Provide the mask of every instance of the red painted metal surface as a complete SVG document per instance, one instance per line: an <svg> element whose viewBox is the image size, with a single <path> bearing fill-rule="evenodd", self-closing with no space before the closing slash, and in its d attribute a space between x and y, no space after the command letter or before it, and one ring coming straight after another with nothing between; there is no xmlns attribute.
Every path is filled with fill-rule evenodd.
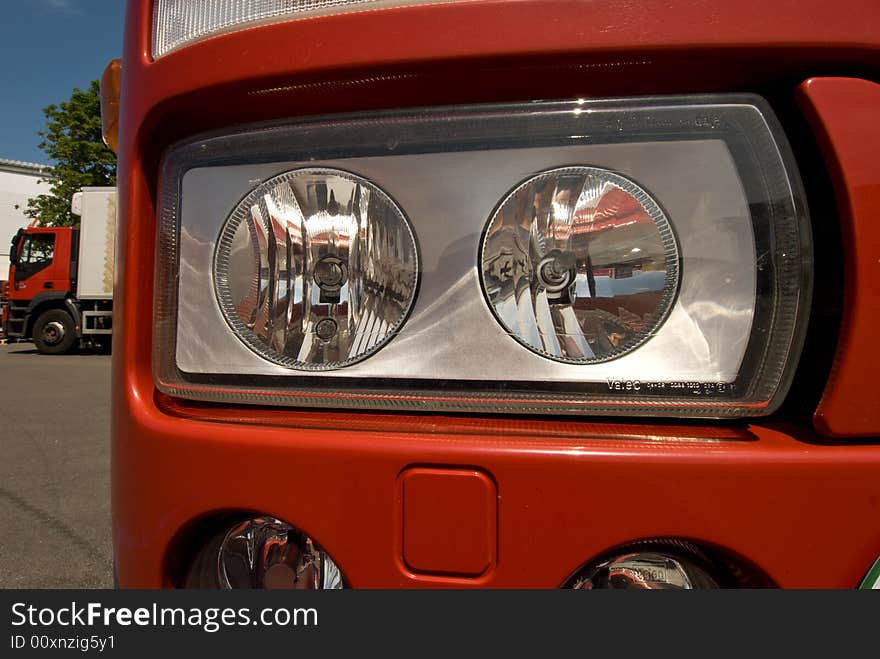
<svg viewBox="0 0 880 659"><path fill-rule="evenodd" d="M302 528L331 554L353 587L557 587L585 561L620 544L648 537L673 536L723 548L756 564L778 585L788 587L854 587L880 552L880 445L828 445L810 428L810 420L737 426L650 424L625 419L600 421L356 414L202 405L177 402L156 394L150 367L156 183L160 155L170 142L193 132L255 120L329 112L434 104L720 90L759 90L815 74L815 68L880 67L880 35L873 28L879 7L871 0L830 3L819 0L727 3L694 0L561 2L523 0L395 9L272 25L214 38L150 63L148 2L129 2L120 135L118 269L113 366L113 518L116 567L122 587L174 586L174 572L168 567L193 548L175 544L192 522L220 510L253 510L275 515ZM478 580L444 575L425 581L400 560L399 474L424 465L477 468L497 485L497 565Z"/></svg>
<svg viewBox="0 0 880 659"><path fill-rule="evenodd" d="M877 162L880 151L880 85L866 80L846 78L815 78L805 82L799 89L800 102L818 138L831 174L837 198L845 253L844 276L844 308L838 349L832 373L814 418L816 429L831 437L880 436L880 397L877 393L876 378L880 370L880 355L876 329L880 321L880 167Z"/></svg>
<svg viewBox="0 0 880 659"><path fill-rule="evenodd" d="M8 313L8 306L7 302L10 282L6 280L2 280L0 283L0 331L6 331L3 329L6 325Z"/></svg>
<svg viewBox="0 0 880 659"><path fill-rule="evenodd" d="M71 290L71 274L70 270L73 229L68 227L56 227L52 228L28 228L21 238L32 235L54 236L53 254L51 264L25 279L15 280L16 266L11 263L9 273L9 299L21 303L30 301L41 293L50 292L59 292L63 293Z"/></svg>
<svg viewBox="0 0 880 659"><path fill-rule="evenodd" d="M466 578L483 576L494 564L496 559L497 508L497 491L493 480L477 469L464 469L429 467L416 467L404 471L399 480L399 492L402 514L400 519L402 543L400 554L403 560L403 567L411 572L414 579L443 575Z"/></svg>

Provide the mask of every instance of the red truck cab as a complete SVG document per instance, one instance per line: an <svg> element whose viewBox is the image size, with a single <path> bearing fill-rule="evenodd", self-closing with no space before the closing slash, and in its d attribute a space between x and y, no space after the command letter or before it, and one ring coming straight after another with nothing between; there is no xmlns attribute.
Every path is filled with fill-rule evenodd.
<svg viewBox="0 0 880 659"><path fill-rule="evenodd" d="M871 0L713 3L598 0L351 3L304 15L279 11L226 23L196 1L128 0L119 123L119 217L113 381L113 535L116 578L120 587L535 588L859 587L880 554L880 402L869 376L878 359L870 329L880 320L877 270L880 170L876 168L880 8ZM626 194L579 206L551 231L540 221L586 197L584 179ZM389 300L348 326L357 280L363 295ZM381 227L346 232L368 199ZM314 314L307 331L279 335L277 323ZM338 256L363 239L366 261ZM352 337L349 362L338 355L346 330ZM709 316L722 324L688 334ZM749 231L725 233L740 217ZM601 231L626 241L602 244Z"/></svg>
<svg viewBox="0 0 880 659"><path fill-rule="evenodd" d="M58 227L42 228L32 227L18 231L12 241L6 314L4 318L5 336L10 339L33 337L44 350L52 351L61 348L65 350L76 340L76 326L66 319L71 318L66 301L75 285L76 261L78 250L78 231L70 227Z"/></svg>
<svg viewBox="0 0 880 659"><path fill-rule="evenodd" d="M86 187L73 195L72 212L81 217L77 227L31 227L20 229L12 239L8 289L4 296L3 330L6 338L12 340L33 340L38 351L44 354L63 354L77 347L109 348L112 331L112 295L116 214L115 204L116 192L115 187Z"/></svg>

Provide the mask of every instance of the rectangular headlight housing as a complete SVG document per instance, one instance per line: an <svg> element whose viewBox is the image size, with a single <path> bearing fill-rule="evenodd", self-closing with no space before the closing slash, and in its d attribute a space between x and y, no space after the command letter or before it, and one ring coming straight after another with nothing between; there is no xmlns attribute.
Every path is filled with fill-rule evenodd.
<svg viewBox="0 0 880 659"><path fill-rule="evenodd" d="M797 172L774 114L760 97L727 95L446 108L292 121L197 137L172 147L165 156L161 184L155 313L154 374L160 390L190 399L316 407L518 413L728 417L768 414L781 403L799 354L810 295L811 252L806 211ZM340 282L327 288L334 266ZM385 218L372 229L366 216Z"/></svg>

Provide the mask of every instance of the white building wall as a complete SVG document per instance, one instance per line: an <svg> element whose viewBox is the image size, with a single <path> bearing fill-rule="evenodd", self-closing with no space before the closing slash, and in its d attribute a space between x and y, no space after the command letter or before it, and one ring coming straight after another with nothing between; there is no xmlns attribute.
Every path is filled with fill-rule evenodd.
<svg viewBox="0 0 880 659"><path fill-rule="evenodd" d="M19 168L5 168L0 162L0 281L8 278L10 244L12 237L19 228L27 226L31 221L25 214L28 200L40 194L45 194L49 192L49 185L42 177L46 175L37 172L29 173L22 171L14 171Z"/></svg>

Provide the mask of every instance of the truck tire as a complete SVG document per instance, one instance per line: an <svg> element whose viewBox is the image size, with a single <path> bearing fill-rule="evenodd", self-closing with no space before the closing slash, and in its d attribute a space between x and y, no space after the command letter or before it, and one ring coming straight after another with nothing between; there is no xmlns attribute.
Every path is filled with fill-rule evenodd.
<svg viewBox="0 0 880 659"><path fill-rule="evenodd" d="M38 351L43 354L63 354L69 351L77 341L74 322L70 315L62 309L51 309L44 312L39 316L34 324L32 334L34 343Z"/></svg>

